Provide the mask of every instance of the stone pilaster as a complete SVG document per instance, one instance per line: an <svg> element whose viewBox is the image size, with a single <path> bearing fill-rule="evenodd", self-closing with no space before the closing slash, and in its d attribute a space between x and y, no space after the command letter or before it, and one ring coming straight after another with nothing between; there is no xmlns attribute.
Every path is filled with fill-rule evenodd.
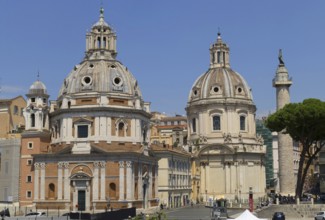
<svg viewBox="0 0 325 220"><path fill-rule="evenodd" d="M125 200L124 195L124 180L125 182L124 177L124 161L119 161L119 200L121 201Z"/></svg>
<svg viewBox="0 0 325 220"><path fill-rule="evenodd" d="M133 199L132 192L132 174L133 162L131 161L127 161L126 164L127 165L126 172L126 189L127 191L126 200L131 200Z"/></svg>
<svg viewBox="0 0 325 220"><path fill-rule="evenodd" d="M143 176L142 171L142 165L140 162L138 165L138 200L142 200L143 198L143 185L142 174Z"/></svg>
<svg viewBox="0 0 325 220"><path fill-rule="evenodd" d="M45 183L45 172L46 164L44 163L40 163L41 172L40 185L40 198L41 200L45 200L45 186L46 188Z"/></svg>
<svg viewBox="0 0 325 220"><path fill-rule="evenodd" d="M148 167L149 177L148 192L148 198L151 199L152 199L152 184L153 186L152 182L153 184L152 173L152 165L149 165Z"/></svg>
<svg viewBox="0 0 325 220"><path fill-rule="evenodd" d="M100 164L101 173L100 180L100 190L101 188L100 199L101 201L105 201L106 199L106 186L105 188L106 184L105 182L106 176L106 163L105 161L101 161Z"/></svg>
<svg viewBox="0 0 325 220"><path fill-rule="evenodd" d="M60 162L58 164L58 200L62 200L62 183L63 177L62 172L63 164L64 163Z"/></svg>
<svg viewBox="0 0 325 220"><path fill-rule="evenodd" d="M99 187L98 183L99 175L99 162L95 161L97 162L94 162L94 168L93 181L93 185L92 190L93 188L93 201L97 201L99 197L98 196L98 191Z"/></svg>
<svg viewBox="0 0 325 220"><path fill-rule="evenodd" d="M39 173L40 165L39 163L35 163L34 166L35 170L34 171L34 200L38 200L39 198Z"/></svg>
<svg viewBox="0 0 325 220"><path fill-rule="evenodd" d="M68 162L64 162L63 167L64 165L64 195L63 193L64 197L64 200L68 200L69 202L70 198L70 187L69 170L69 164Z"/></svg>

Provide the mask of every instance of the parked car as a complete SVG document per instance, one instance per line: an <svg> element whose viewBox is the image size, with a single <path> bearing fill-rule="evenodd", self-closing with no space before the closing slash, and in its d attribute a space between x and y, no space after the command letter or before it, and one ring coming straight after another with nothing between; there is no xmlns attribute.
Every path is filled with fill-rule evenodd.
<svg viewBox="0 0 325 220"><path fill-rule="evenodd" d="M285 220L285 216L283 212L275 212L273 215L273 216L272 220Z"/></svg>
<svg viewBox="0 0 325 220"><path fill-rule="evenodd" d="M314 219L317 220L325 220L325 211L320 211L322 212L319 212L316 214Z"/></svg>
<svg viewBox="0 0 325 220"><path fill-rule="evenodd" d="M29 217L33 217L42 216L46 216L46 213L44 212L31 212L27 214L24 216Z"/></svg>

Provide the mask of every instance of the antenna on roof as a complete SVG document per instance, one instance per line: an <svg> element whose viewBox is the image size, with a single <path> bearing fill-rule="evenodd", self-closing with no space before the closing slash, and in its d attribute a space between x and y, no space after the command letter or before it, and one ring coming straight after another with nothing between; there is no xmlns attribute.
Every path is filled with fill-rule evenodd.
<svg viewBox="0 0 325 220"><path fill-rule="evenodd" d="M37 80L38 82L40 77L39 68L38 70L37 76Z"/></svg>

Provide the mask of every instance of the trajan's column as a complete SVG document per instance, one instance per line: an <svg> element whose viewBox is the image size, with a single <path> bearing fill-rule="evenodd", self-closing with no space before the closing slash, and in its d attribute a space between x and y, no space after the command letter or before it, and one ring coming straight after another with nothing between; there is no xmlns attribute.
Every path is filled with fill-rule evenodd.
<svg viewBox="0 0 325 220"><path fill-rule="evenodd" d="M278 134L278 146L279 168L279 173L280 193L283 195L289 195L287 194L294 195L295 193L295 182L293 166L293 143L292 139L288 134L284 134L280 131ZM279 55L279 64L276 73L275 77L273 80L273 85L276 89L277 110L283 108L286 104L290 103L290 98L289 87L291 86L292 82L289 76L288 71L285 66L282 56L282 52L280 48Z"/></svg>

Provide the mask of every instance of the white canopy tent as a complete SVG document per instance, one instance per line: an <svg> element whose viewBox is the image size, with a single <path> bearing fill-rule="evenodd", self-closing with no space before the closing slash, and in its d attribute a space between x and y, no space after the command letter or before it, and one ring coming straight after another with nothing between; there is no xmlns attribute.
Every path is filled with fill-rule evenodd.
<svg viewBox="0 0 325 220"><path fill-rule="evenodd" d="M243 213L233 220L268 220L266 219L262 219L255 216L248 210L246 209ZM228 220L230 220L229 218Z"/></svg>

